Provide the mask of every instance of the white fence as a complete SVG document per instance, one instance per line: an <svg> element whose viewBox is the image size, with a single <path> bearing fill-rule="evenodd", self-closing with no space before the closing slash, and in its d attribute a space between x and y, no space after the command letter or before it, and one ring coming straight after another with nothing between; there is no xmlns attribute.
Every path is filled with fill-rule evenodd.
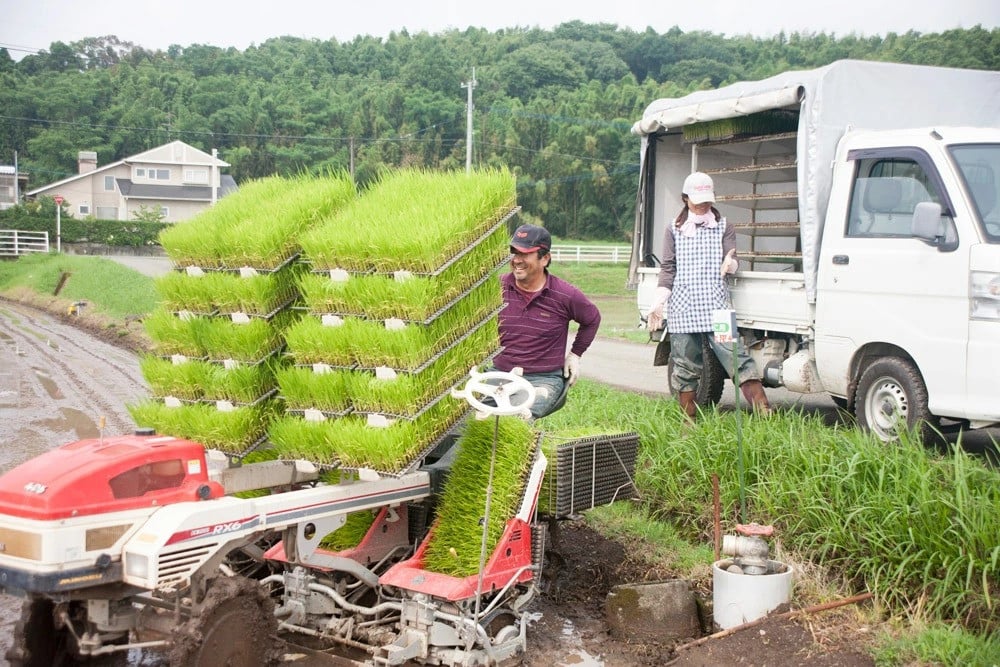
<svg viewBox="0 0 1000 667"><path fill-rule="evenodd" d="M566 245L553 245L551 252L553 261L585 263L628 263L631 255L631 247L626 245L607 245L603 246L593 245L580 246Z"/></svg>
<svg viewBox="0 0 1000 667"><path fill-rule="evenodd" d="M48 253L50 249L48 231L0 230L0 256L17 256L30 253Z"/></svg>

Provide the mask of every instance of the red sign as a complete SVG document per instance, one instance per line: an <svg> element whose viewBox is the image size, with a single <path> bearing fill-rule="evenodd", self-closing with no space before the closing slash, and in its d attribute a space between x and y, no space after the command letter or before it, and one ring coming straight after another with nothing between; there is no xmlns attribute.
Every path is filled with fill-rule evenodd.
<svg viewBox="0 0 1000 667"><path fill-rule="evenodd" d="M54 198L55 203L60 206L63 203L64 199L61 195L55 195Z"/></svg>

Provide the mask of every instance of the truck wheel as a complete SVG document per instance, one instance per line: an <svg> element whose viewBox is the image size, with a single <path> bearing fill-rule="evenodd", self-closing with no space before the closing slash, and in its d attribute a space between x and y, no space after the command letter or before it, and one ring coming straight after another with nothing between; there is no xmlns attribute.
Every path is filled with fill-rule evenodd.
<svg viewBox="0 0 1000 667"><path fill-rule="evenodd" d="M170 667L210 667L221 665L232 667L257 667L276 664L280 656L277 646L277 621L273 613L273 603L263 588L257 583L242 577L220 577L211 583L202 608L175 632L169 655Z"/></svg>
<svg viewBox="0 0 1000 667"><path fill-rule="evenodd" d="M866 368L861 377L855 399L855 414L858 422L863 429L872 433L885 442L896 442L903 430L915 430L924 440L933 434L936 421L929 411L927 390L919 372L912 363L897 357L886 357L877 360Z"/></svg>
<svg viewBox="0 0 1000 667"><path fill-rule="evenodd" d="M703 366L696 393L696 404L702 408L709 408L719 403L723 390L724 382L728 376L712 350L706 336L703 340ZM672 384L672 377L674 365L672 358L667 362L668 388L672 396L678 395Z"/></svg>

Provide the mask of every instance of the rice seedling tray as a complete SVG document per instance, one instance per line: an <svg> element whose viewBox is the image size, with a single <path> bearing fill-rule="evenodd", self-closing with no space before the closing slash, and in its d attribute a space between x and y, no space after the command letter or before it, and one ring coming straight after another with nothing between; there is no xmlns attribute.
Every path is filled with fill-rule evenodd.
<svg viewBox="0 0 1000 667"><path fill-rule="evenodd" d="M557 518L575 515L598 506L635 497L634 471L638 453L639 435L634 432L617 434L582 437L559 444L549 451L549 466L540 494L539 511Z"/></svg>
<svg viewBox="0 0 1000 667"><path fill-rule="evenodd" d="M294 364L300 368L312 368L314 372L319 373L329 372L331 370L354 370L380 373L389 370L395 373L418 374L432 365L443 356L473 335L484 326L490 323L498 314L503 307L503 305L489 314L486 318L482 319L456 338L448 340L446 346L435 352L429 358L417 365L399 368L382 366L367 366L357 363L343 365L322 363L300 364ZM490 361L503 350L499 346L488 351L484 358Z"/></svg>
<svg viewBox="0 0 1000 667"><path fill-rule="evenodd" d="M272 349L266 352L260 357L255 360L244 360L231 358L221 359L214 359L207 357L203 358L204 361L221 366L228 369L253 366L258 366L266 362L272 358L282 353L286 346L284 342L281 342Z"/></svg>
<svg viewBox="0 0 1000 667"><path fill-rule="evenodd" d="M347 471L371 470L383 475L401 475L413 470L438 446L447 432L470 411L467 405L437 404L433 413L423 414L423 423L404 421L379 427L370 425L359 415L349 415L343 419L309 422L294 416L286 416L278 419L269 426L270 440L279 457L285 459L306 459L317 465L328 464ZM347 450L336 451L337 447L347 446Z"/></svg>
<svg viewBox="0 0 1000 667"><path fill-rule="evenodd" d="M301 257L301 251L296 250L282 260L275 266L267 268L254 266L230 266L225 264L225 258L221 258L219 266L199 266L191 264L183 265L173 264L173 270L183 272L192 277L196 277L213 272L236 273L244 277L249 277L254 275L275 273L295 262Z"/></svg>
<svg viewBox="0 0 1000 667"><path fill-rule="evenodd" d="M286 408L284 413L301 417L308 421L321 421L324 419L328 419L344 417L354 413L353 407L348 407L338 411L324 409L310 408L298 409Z"/></svg>
<svg viewBox="0 0 1000 667"><path fill-rule="evenodd" d="M279 389L275 388L268 391L252 401L242 401L226 399L190 398L184 398L173 396L153 396L153 399L160 401L167 407L179 407L183 404L192 405L200 404L205 405L214 405L217 410L224 412L232 411L233 409L247 407L254 407L262 404L263 402L276 395Z"/></svg>
<svg viewBox="0 0 1000 667"><path fill-rule="evenodd" d="M227 313L222 313L218 309L216 313L225 315L235 324L243 324L247 323L252 319L260 319L266 321L270 321L277 315L291 306L298 298L298 294L293 294L282 303L267 313L257 314L259 313L249 313L241 311L235 311Z"/></svg>

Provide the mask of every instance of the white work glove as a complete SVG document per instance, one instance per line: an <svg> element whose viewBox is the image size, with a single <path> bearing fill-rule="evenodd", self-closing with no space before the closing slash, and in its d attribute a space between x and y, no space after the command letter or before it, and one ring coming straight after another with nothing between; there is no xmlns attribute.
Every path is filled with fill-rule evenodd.
<svg viewBox="0 0 1000 667"><path fill-rule="evenodd" d="M647 315L647 329L652 332L657 331L662 328L664 317L664 309L665 305L669 299L671 292L670 288L664 287L657 287L652 305Z"/></svg>
<svg viewBox="0 0 1000 667"><path fill-rule="evenodd" d="M570 386L574 385L579 376L579 372L580 356L574 353L568 353L565 359L563 374Z"/></svg>
<svg viewBox="0 0 1000 667"><path fill-rule="evenodd" d="M727 253L722 262L720 270L720 276L724 277L728 274L734 274L738 268L738 261L733 256L736 250L733 248Z"/></svg>

